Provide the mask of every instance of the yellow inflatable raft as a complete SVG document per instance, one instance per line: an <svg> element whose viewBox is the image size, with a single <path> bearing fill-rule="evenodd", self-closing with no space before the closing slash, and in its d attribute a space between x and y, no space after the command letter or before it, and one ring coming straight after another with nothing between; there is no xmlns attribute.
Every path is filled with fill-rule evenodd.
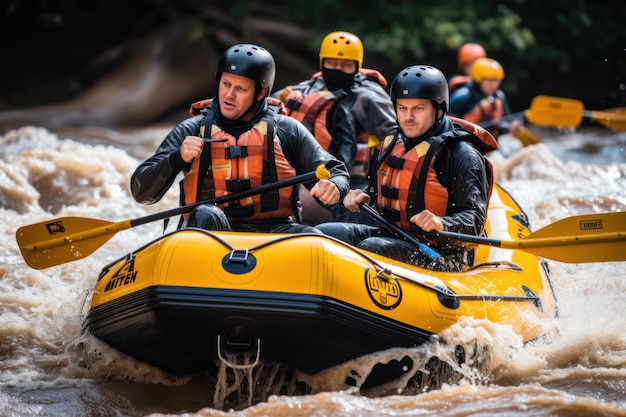
<svg viewBox="0 0 626 417"><path fill-rule="evenodd" d="M247 365L263 362L283 363L307 373L313 373L363 355L393 347L410 347L420 345L464 316L470 316L512 326L527 342L542 335L542 321L556 316L556 304L545 261L524 251L478 245L474 265L469 271L453 273L434 272L384 258L325 236L216 232L188 228L163 236L105 267L95 288L85 325L96 336L120 351L174 374L191 374L210 369L221 359L233 366L244 366L237 358L245 356ZM519 240L530 233L526 217L510 196L499 187L495 187L490 204L487 231L490 238Z"/></svg>

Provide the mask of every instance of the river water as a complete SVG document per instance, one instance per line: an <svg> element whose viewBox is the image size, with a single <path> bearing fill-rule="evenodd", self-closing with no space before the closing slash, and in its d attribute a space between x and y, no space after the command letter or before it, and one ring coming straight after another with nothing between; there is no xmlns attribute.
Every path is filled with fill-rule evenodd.
<svg viewBox="0 0 626 417"><path fill-rule="evenodd" d="M560 315L546 324L547 337L526 345L508 328L470 319L450 328L444 337L460 344L478 340L488 348L480 366L458 368L453 376L432 371L430 382L418 387L389 386L386 390L360 393L345 386L346 375L353 371L366 372L373 364L408 355L416 360L436 356L444 359L451 354L437 344L382 352L310 378L311 391L305 395L283 395L274 389L281 372L238 375L261 394L250 396L244 386L217 384L203 375L176 378L124 356L81 331L81 325L98 272L105 264L161 234L164 223L156 222L119 232L96 252L83 259L38 271L26 266L15 240L16 228L55 217L78 216L118 221L172 208L178 204L177 190L170 191L161 203L151 207L137 205L129 194L129 178L136 165L153 151L171 126L129 130L79 129L52 132L43 128L23 127L0 135L0 254L0 416L8 416L330 416L419 416L429 414L441 416L504 416L589 415L626 416L626 262L575 264L549 262ZM499 183L513 195L528 214L534 230L570 215L626 211L626 135L596 128L576 131L543 131L541 144L524 147L509 137L501 137L502 151L491 156ZM286 376L281 383L287 387L290 382Z"/></svg>

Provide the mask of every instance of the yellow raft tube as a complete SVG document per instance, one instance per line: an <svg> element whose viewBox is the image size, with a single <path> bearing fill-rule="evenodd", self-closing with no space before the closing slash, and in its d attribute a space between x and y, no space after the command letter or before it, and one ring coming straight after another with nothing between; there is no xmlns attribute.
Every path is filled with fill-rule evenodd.
<svg viewBox="0 0 626 417"><path fill-rule="evenodd" d="M139 360L175 374L192 374L211 369L219 360L230 361L242 354L252 363L265 362L282 363L311 374L360 356L393 347L416 347L466 316L512 326L527 342L542 335L542 321L556 316L556 304L545 262L536 256L523 251L477 246L473 268L469 271L452 273L436 272L397 262L356 248L326 236L223 232L183 229L161 237L105 267L100 275L85 323L87 329L111 346ZM497 239L519 239L530 234L525 215L513 199L497 185L491 198L487 228L488 236Z"/></svg>

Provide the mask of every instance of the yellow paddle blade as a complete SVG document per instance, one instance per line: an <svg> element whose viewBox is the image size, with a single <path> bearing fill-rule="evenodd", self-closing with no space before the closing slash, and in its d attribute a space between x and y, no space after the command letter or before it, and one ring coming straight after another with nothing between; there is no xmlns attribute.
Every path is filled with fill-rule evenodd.
<svg viewBox="0 0 626 417"><path fill-rule="evenodd" d="M518 241L512 242L502 242L501 247L506 247L512 249L520 249L548 259L572 263L626 261L626 212L611 213L593 214L569 217L553 223L541 229Z"/></svg>
<svg viewBox="0 0 626 417"><path fill-rule="evenodd" d="M438 240L448 240L473 243L527 252L545 258L563 262L576 263L618 261L626 261L626 212L609 213L575 216L563 219L542 228L526 237L512 241L505 241L479 236L459 234L454 232L439 231L423 234L428 238Z"/></svg>
<svg viewBox="0 0 626 417"><path fill-rule="evenodd" d="M531 103L531 107L525 114L528 121L533 124L557 128L575 128L581 125L583 117L590 118L600 124L611 129L619 131L626 131L626 108L615 108L603 110L585 110L584 105L580 100L570 99L539 95L534 98Z"/></svg>
<svg viewBox="0 0 626 417"><path fill-rule="evenodd" d="M626 131L626 108L621 107L617 108L606 109L601 111L588 111L588 116L598 123L610 129L617 131Z"/></svg>
<svg viewBox="0 0 626 417"><path fill-rule="evenodd" d="M239 192L201 201L134 219L130 219L114 222L98 219L75 217L68 217L55 219L19 228L16 233L16 239L26 263L33 268L40 269L83 258L91 254L110 239L113 235L119 231L189 212L200 205L207 204L222 204L286 187L304 183L317 179L329 179L330 173L321 163L315 171L297 175L277 182L265 184Z"/></svg>
<svg viewBox="0 0 626 417"><path fill-rule="evenodd" d="M64 217L21 227L16 231L16 239L25 262L34 269L43 269L60 264L80 259L90 255L104 244L118 231L130 227L130 220L116 223L104 220L78 217Z"/></svg>
<svg viewBox="0 0 626 417"><path fill-rule="evenodd" d="M521 125L511 132L514 137L520 140L523 145L527 146L540 143L540 139L531 131L524 125Z"/></svg>
<svg viewBox="0 0 626 417"><path fill-rule="evenodd" d="M526 117L530 123L544 126L560 128L573 128L577 127L581 124L584 110L584 106L582 102L578 100L561 98L539 95L532 100L530 109L526 113Z"/></svg>

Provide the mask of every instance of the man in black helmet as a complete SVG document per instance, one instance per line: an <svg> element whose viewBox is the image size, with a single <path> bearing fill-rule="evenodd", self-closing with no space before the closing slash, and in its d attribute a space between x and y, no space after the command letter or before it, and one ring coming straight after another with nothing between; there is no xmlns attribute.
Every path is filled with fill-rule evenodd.
<svg viewBox="0 0 626 417"><path fill-rule="evenodd" d="M343 201L344 206L353 211L358 211L360 203L374 203L377 210L384 218L418 237L422 231L450 231L478 236L483 232L493 180L491 167L483 155L498 148L495 139L485 130L466 121L447 117L449 94L447 80L440 70L428 65L416 65L404 69L393 80L390 93L394 105L399 128L386 138L371 175L369 191L351 190ZM432 245L448 262L442 265L434 264L411 244L397 238L387 229L362 224L340 223L327 223L317 226L323 232L370 251L404 262L437 269L460 270L471 261L465 248Z"/></svg>
<svg viewBox="0 0 626 417"><path fill-rule="evenodd" d="M349 190L349 176L345 165L321 148L315 139L303 125L289 117L281 115L285 111L279 100L269 98L275 77L275 64L272 55L262 47L250 44L239 44L228 49L221 58L216 73L217 93L212 99L194 103L189 111L193 116L178 124L166 137L153 156L139 165L131 179L131 192L139 203L151 204L159 201L171 186L180 172L184 174L181 184L181 203L190 204L286 179L315 169L323 163L331 174L329 180L320 180L310 187L310 194L324 204L333 204L341 200ZM265 193L222 205L200 205L183 218L180 227L199 227L211 230L227 230L287 233L318 232L312 227L300 224L298 186Z"/></svg>

